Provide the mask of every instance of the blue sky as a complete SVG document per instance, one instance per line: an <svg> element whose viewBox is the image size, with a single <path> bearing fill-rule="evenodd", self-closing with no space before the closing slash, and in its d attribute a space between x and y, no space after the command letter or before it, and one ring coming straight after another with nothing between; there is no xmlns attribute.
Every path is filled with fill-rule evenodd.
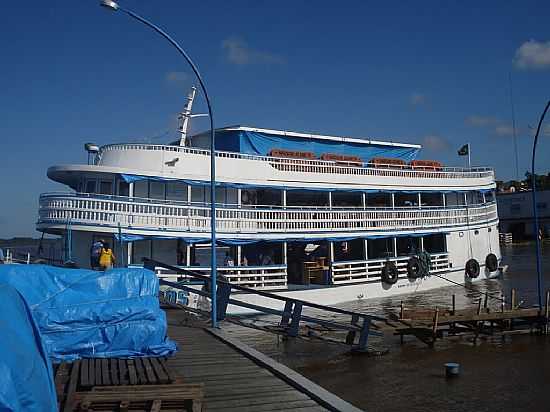
<svg viewBox="0 0 550 412"><path fill-rule="evenodd" d="M513 80L521 175L528 167L533 133L527 126L535 126L546 101L550 98L550 3L546 1L426 2L315 1L200 1L126 1L120 3L149 18L173 35L195 59L206 80L213 101L216 125L242 124L260 127L421 143L426 147L423 157L441 159L447 164L463 164L464 159L456 157L456 148L471 141L473 163L495 167L499 179L515 177L508 76ZM64 188L47 180L46 169L52 164L86 162L83 144L90 141L102 144L120 141L143 141L164 142L175 136L176 116L193 81L190 71L169 44L142 25L124 16L100 8L95 0L63 1L6 2L0 32L0 157L2 200L0 207L0 237L35 235L38 193ZM539 147L540 169L548 169L546 161L550 148L550 126ZM203 118L193 124L194 130L206 129L207 123ZM197 111L205 106L198 101Z"/></svg>

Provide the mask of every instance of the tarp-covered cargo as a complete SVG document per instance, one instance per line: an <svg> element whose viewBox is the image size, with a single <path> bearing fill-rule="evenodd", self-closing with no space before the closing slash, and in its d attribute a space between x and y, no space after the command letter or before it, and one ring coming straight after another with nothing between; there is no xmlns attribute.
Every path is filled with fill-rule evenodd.
<svg viewBox="0 0 550 412"><path fill-rule="evenodd" d="M165 313L159 307L158 294L159 286L158 279L153 272L140 268L118 268L102 272L79 269L68 269L42 265L0 265L0 283L7 283L16 288L26 300L40 329L46 350L51 359L55 361L76 359L82 357L112 357L163 356L172 354L176 349L175 343L167 338L167 327Z"/></svg>
<svg viewBox="0 0 550 412"><path fill-rule="evenodd" d="M0 406L0 411L19 412L53 412L58 410L51 366L41 340L40 333L27 304L15 288L5 284L0 284Z"/></svg>

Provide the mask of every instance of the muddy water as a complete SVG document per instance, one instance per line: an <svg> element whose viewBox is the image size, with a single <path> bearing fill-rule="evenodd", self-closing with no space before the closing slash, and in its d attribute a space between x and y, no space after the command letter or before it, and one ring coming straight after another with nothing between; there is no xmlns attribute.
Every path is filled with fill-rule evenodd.
<svg viewBox="0 0 550 412"><path fill-rule="evenodd" d="M298 371L317 383L359 407L369 411L477 411L550 411L550 338L529 335L486 339L480 341L475 345L468 339L438 342L435 349L431 349L412 338L407 338L402 346L394 336L386 336L384 340L371 339L371 344L378 349L389 349L389 354L378 357L349 355L343 346L300 340L283 341L271 334L226 325L228 330L250 345ZM349 303L341 306L352 310L381 314L397 310L401 301L410 306L449 306L454 293L457 297L457 306L464 307L476 304L480 292L489 292L499 297L501 292L507 297L511 288L516 288L524 306L537 303L535 261L532 245L503 247L503 254L509 269L502 279L479 282L469 291L459 286L452 286L420 294ZM445 379L443 365L447 362L458 362L461 366L460 377L449 380ZM543 267L545 271L545 289L550 287L550 244L546 244L543 251ZM490 300L493 306L499 307L499 300Z"/></svg>

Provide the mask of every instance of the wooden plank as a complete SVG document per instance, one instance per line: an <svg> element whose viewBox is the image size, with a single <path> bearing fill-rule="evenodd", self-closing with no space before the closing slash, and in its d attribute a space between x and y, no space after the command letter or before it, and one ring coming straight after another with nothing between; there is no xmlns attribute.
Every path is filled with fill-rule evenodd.
<svg viewBox="0 0 550 412"><path fill-rule="evenodd" d="M137 373L137 379L139 384L146 384L147 382L147 378L140 358L137 358L133 361L135 361L135 366Z"/></svg>
<svg viewBox="0 0 550 412"><path fill-rule="evenodd" d="M162 402L161 400L154 400L152 403L150 410L150 412L160 412L161 408Z"/></svg>
<svg viewBox="0 0 550 412"><path fill-rule="evenodd" d="M80 384L85 387L89 386L89 375L88 366L89 362L88 359L83 359L81 360L80 369Z"/></svg>
<svg viewBox="0 0 550 412"><path fill-rule="evenodd" d="M143 363L148 382L152 384L156 384L156 378L152 367L149 358L141 358L141 359Z"/></svg>
<svg viewBox="0 0 550 412"><path fill-rule="evenodd" d="M101 365L101 359L97 358L96 358L94 362L95 374L95 385L100 385L102 384Z"/></svg>
<svg viewBox="0 0 550 412"><path fill-rule="evenodd" d="M109 361L110 367L109 367L111 378L111 383L114 385L118 385L119 383L118 364L118 360L116 359L112 359L112 357Z"/></svg>
<svg viewBox="0 0 550 412"><path fill-rule="evenodd" d="M104 358L103 357L100 361L101 365L102 383L102 385L111 385L110 373L109 368L109 364L108 359Z"/></svg>
<svg viewBox="0 0 550 412"><path fill-rule="evenodd" d="M169 367L167 363L166 358L160 358L159 360L162 367L168 377L168 378L170 382L174 382L176 381L176 377L175 376L172 372L170 367Z"/></svg>
<svg viewBox="0 0 550 412"><path fill-rule="evenodd" d="M128 359L127 363L128 375L130 385L136 385L138 384L138 380L135 365L134 359Z"/></svg>
<svg viewBox="0 0 550 412"><path fill-rule="evenodd" d="M95 378L95 359L90 358L89 360L88 358L88 382L89 386L94 386L96 381Z"/></svg>
<svg viewBox="0 0 550 412"><path fill-rule="evenodd" d="M162 384L170 382L169 378L160 364L158 358L152 358L148 358L154 371L156 375L158 383Z"/></svg>
<svg viewBox="0 0 550 412"><path fill-rule="evenodd" d="M69 412L74 410L74 400L80 373L80 366L81 360L77 360L73 362L68 386L67 388L65 401L64 404L63 412Z"/></svg>
<svg viewBox="0 0 550 412"><path fill-rule="evenodd" d="M122 359L118 359L118 364L119 378L120 376L119 382L122 386L128 384L127 369L127 367L126 360Z"/></svg>

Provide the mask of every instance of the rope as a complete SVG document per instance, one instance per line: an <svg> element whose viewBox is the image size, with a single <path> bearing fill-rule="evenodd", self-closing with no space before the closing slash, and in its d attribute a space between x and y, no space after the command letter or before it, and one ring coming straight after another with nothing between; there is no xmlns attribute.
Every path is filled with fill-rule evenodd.
<svg viewBox="0 0 550 412"><path fill-rule="evenodd" d="M505 302L505 299L498 297L493 296L488 292L481 292L473 289L464 284L459 283L451 280L440 275L434 273L430 274L439 278L447 281L455 285L460 286L471 292L475 293L479 295L486 295L492 299L493 299L497 300L501 302Z"/></svg>

